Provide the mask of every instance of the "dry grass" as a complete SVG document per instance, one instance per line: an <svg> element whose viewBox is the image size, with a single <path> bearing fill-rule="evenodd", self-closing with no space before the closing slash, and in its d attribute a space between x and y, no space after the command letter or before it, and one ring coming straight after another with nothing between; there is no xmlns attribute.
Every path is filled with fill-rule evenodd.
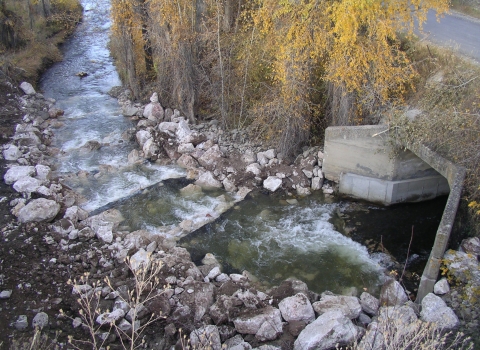
<svg viewBox="0 0 480 350"><path fill-rule="evenodd" d="M480 19L480 1L476 0L452 0L451 3L451 9L452 9L461 13Z"/></svg>
<svg viewBox="0 0 480 350"><path fill-rule="evenodd" d="M409 109L416 108L421 110L422 114L413 119L406 116L404 108L393 110L388 118L390 125L400 131L399 135L407 145L421 143L429 147L446 158L466 168L467 172L465 183L465 195L463 199L469 203L480 202L480 67L464 60L451 50L434 48L418 43L411 48L411 55L419 75L416 84L417 91L408 99ZM476 229L471 234L480 235L480 215L472 210L473 225Z"/></svg>

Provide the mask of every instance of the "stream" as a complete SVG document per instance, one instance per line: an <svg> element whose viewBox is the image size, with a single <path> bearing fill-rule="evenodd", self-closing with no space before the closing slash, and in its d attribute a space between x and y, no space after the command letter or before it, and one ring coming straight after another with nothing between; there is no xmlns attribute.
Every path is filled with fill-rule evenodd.
<svg viewBox="0 0 480 350"><path fill-rule="evenodd" d="M268 287L292 276L305 281L311 290L319 293L325 290L341 293L352 287L374 293L378 291L384 275L377 256L372 251L387 250L400 262L406 261L412 225L416 227L409 263L413 270L421 272L428 256L447 199L441 198L430 202L386 208L317 194L302 198L287 197L282 194L267 195L259 192L254 192L214 222L183 238L178 244L187 248L197 263L207 253L213 253L223 265L225 272L241 272L246 269ZM142 229L161 234L182 221L194 217L205 217L229 195L222 191L205 191L187 197L179 191L189 183L185 178L185 171L178 167L153 164L127 165L127 154L137 146L122 136L124 132L134 126L132 121L122 116L119 103L107 94L113 86L122 85L108 49L109 31L111 24L108 0L83 0L84 19L74 34L63 47L64 60L56 64L45 73L41 81L43 95L57 100L57 107L66 111L60 121L64 124L56 130L53 145L61 150L61 155L57 158L56 171L66 179L64 183L86 198L82 207L90 212L97 212L99 208L114 207L120 211L125 219L121 228L130 231ZM89 75L82 78L75 75L83 71Z"/></svg>

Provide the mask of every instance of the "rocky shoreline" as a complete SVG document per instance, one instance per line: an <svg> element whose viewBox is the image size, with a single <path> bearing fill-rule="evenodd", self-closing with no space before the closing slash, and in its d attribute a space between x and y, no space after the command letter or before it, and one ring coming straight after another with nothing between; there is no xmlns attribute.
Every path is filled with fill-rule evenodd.
<svg viewBox="0 0 480 350"><path fill-rule="evenodd" d="M420 307L409 300L401 284L391 278L383 285L379 299L366 292L356 295L343 296L325 292L319 295L310 291L303 281L289 280L269 290L259 290L253 277L247 273L225 275L214 256L207 254L200 266L195 266L186 250L175 245L177 239L212 221L257 187L272 192L281 189L293 195L304 196L317 189L332 195L333 187L323 181L321 169L323 155L318 147L307 149L291 165L272 149L266 150L248 140L244 131L224 131L215 121L190 126L178 111L163 108L154 93L149 104L143 106L128 100L128 92L120 88L116 93L125 115L138 122L136 128L125 132L123 137L135 139L141 149L130 152L128 159L130 164L147 160L161 164L174 163L187 169L187 177L195 182L184 191L200 191L204 188L223 188L231 194L211 217L186 220L159 236L144 230L128 232L119 230L121 215L114 208L92 216L79 207L83 199L55 176L52 159L61 151L50 146L56 128L61 125L62 111L55 108L55 102L37 94L29 84L22 84L25 95L18 98L24 116L9 144L4 145L2 155L9 165L3 180L15 190L13 198L4 197L16 219L2 229L4 244L18 242L18 250L1 250L4 256L0 300L12 336L18 338L36 326L51 334L62 329L64 336L59 337L59 344L67 348L65 335L70 335L75 339L87 339L86 320L82 318L76 298L95 300L97 294L101 312L94 316L94 326L99 327L96 336L114 348L122 348L121 338L127 339L109 328L112 322L124 333L145 325L146 349L184 348L188 340L193 348L230 349L329 349L359 341L359 349L382 348L393 324L406 338L430 321L443 330L457 329L460 324L466 325L464 315L459 319L443 299L451 304L457 301L446 280L441 280L433 293L424 298ZM480 244L473 238L461 245L465 252L449 251L445 261L452 278L464 278L473 297L480 283L478 260ZM134 278L145 268L159 266L154 288L148 289L149 300L132 302L127 293L135 288ZM20 260L32 260L31 275L16 276L14 270ZM470 310L471 326L478 327L477 310ZM40 290L43 283L50 286L44 295ZM152 314L160 317L156 322L148 323ZM129 257L130 270L124 262ZM466 271L473 271L474 278L470 277Z"/></svg>

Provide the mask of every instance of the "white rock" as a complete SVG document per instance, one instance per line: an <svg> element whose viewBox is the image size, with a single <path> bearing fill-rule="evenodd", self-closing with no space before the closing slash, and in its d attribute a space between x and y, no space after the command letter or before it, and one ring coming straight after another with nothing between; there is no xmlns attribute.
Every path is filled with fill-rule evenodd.
<svg viewBox="0 0 480 350"><path fill-rule="evenodd" d="M20 87L24 93L28 95L32 95L36 94L36 92L32 85L30 83L26 82L22 82L20 85Z"/></svg>
<svg viewBox="0 0 480 350"><path fill-rule="evenodd" d="M214 267L214 268L210 270L210 271L206 277L210 279L210 280L214 279L221 274L221 271L219 267L217 266Z"/></svg>
<svg viewBox="0 0 480 350"><path fill-rule="evenodd" d="M324 179L323 177L313 177L312 180L311 189L315 191L316 190L320 190L322 188Z"/></svg>
<svg viewBox="0 0 480 350"><path fill-rule="evenodd" d="M216 179L215 178L213 174L211 172L207 171L207 172L202 173L199 177L195 182L195 184L202 187L203 188L220 188L222 187L222 183Z"/></svg>
<svg viewBox="0 0 480 350"><path fill-rule="evenodd" d="M12 291L13 290L4 290L0 292L0 299L9 299L11 297Z"/></svg>
<svg viewBox="0 0 480 350"><path fill-rule="evenodd" d="M33 222L50 221L57 215L60 209L60 205L54 201L43 198L39 198L31 201L25 206L19 210L18 215L18 220L23 223Z"/></svg>
<svg viewBox="0 0 480 350"><path fill-rule="evenodd" d="M33 175L35 172L35 167L31 166L13 166L9 169L8 169L4 176L4 180L6 184L10 185L14 183L20 179L20 178Z"/></svg>
<svg viewBox="0 0 480 350"><path fill-rule="evenodd" d="M177 151L182 154L191 153L196 149L192 143L183 143L179 145Z"/></svg>
<svg viewBox="0 0 480 350"><path fill-rule="evenodd" d="M146 140L143 146L144 157L148 159L157 154L159 150L159 148L155 142L153 138L148 138L150 139Z"/></svg>
<svg viewBox="0 0 480 350"><path fill-rule="evenodd" d="M25 176L16 181L13 185L13 188L18 192L23 193L27 193L29 194L36 191L42 184L41 181L38 180L29 176Z"/></svg>
<svg viewBox="0 0 480 350"><path fill-rule="evenodd" d="M130 265L133 271L135 271L142 268L148 268L151 262L150 259L151 253L146 252L143 248L139 250L136 253L130 257Z"/></svg>
<svg viewBox="0 0 480 350"><path fill-rule="evenodd" d="M257 176L261 173L262 167L257 163L250 163L246 168L246 172L250 172Z"/></svg>
<svg viewBox="0 0 480 350"><path fill-rule="evenodd" d="M163 122L159 124L158 129L161 133L162 132L169 134L173 136L175 133L178 127L178 123L170 122Z"/></svg>
<svg viewBox="0 0 480 350"><path fill-rule="evenodd" d="M189 136L192 132L188 125L188 123L184 120L180 120L182 121L179 121L176 132L176 135L179 141L181 142Z"/></svg>
<svg viewBox="0 0 480 350"><path fill-rule="evenodd" d="M291 297L288 297L282 300L278 305L282 315L283 319L288 322L293 321L303 321L308 324L315 320L315 315L314 310L308 298L302 293L299 293Z"/></svg>
<svg viewBox="0 0 480 350"><path fill-rule="evenodd" d="M448 282L446 278L442 278L442 279L435 283L434 288L434 293L438 295L442 295L447 293L451 290L450 289Z"/></svg>
<svg viewBox="0 0 480 350"><path fill-rule="evenodd" d="M294 344L294 350L320 350L333 349L337 345L341 346L350 344L356 340L360 335L361 333L357 326L355 326L349 318L345 317L341 311L337 310L333 310L325 313L320 316L313 322L306 327L299 335Z"/></svg>
<svg viewBox="0 0 480 350"><path fill-rule="evenodd" d="M77 206L68 207L65 213L64 218L69 219L73 222L81 221L87 219L88 217L88 212L81 208Z"/></svg>
<svg viewBox="0 0 480 350"><path fill-rule="evenodd" d="M52 193L50 189L42 185L43 186L39 186L35 191L37 193L42 195L46 197L48 197L52 195Z"/></svg>
<svg viewBox="0 0 480 350"><path fill-rule="evenodd" d="M439 328L446 329L451 329L456 328L459 324L459 320L452 309L446 305L446 304L441 298L437 296L432 293L429 293L423 298L422 303L422 309L420 315L422 320L426 322L431 322L436 323Z"/></svg>
<svg viewBox="0 0 480 350"><path fill-rule="evenodd" d="M10 144L3 150L3 155L6 161L15 161L22 156L22 153L16 145Z"/></svg>
<svg viewBox="0 0 480 350"><path fill-rule="evenodd" d="M151 133L147 130L140 130L136 133L136 137L138 144L141 146L139 147L143 147L146 141L152 137Z"/></svg>
<svg viewBox="0 0 480 350"><path fill-rule="evenodd" d="M222 183L224 187L227 192L233 192L237 191L237 187L235 186L234 182L227 177L222 181Z"/></svg>
<svg viewBox="0 0 480 350"><path fill-rule="evenodd" d="M252 150L247 150L242 156L242 160L248 165L256 162L257 160L257 158L255 154Z"/></svg>
<svg viewBox="0 0 480 350"><path fill-rule="evenodd" d="M269 176L265 181L264 179L263 186L264 188L272 192L274 192L279 188L280 188L282 184L282 180L275 176Z"/></svg>
<svg viewBox="0 0 480 350"><path fill-rule="evenodd" d="M39 164L38 164L35 166L36 174L36 178L41 181L46 181L50 180L51 174L51 167Z"/></svg>
<svg viewBox="0 0 480 350"><path fill-rule="evenodd" d="M307 196L311 194L311 192L309 188L305 188L299 185L297 185L296 191L298 196Z"/></svg>

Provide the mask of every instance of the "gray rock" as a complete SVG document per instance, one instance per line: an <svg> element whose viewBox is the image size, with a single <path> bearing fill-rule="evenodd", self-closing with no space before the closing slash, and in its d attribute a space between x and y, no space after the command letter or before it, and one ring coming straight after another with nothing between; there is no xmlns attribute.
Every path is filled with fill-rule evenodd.
<svg viewBox="0 0 480 350"><path fill-rule="evenodd" d="M380 295L380 305L386 306L390 306L403 305L409 300L403 288L400 283L392 279L384 283L381 290Z"/></svg>
<svg viewBox="0 0 480 350"><path fill-rule="evenodd" d="M179 122L175 133L177 138L179 141L180 142L185 142L187 138L192 132L188 125L188 123L184 120L179 121Z"/></svg>
<svg viewBox="0 0 480 350"><path fill-rule="evenodd" d="M370 315L376 315L378 311L379 305L379 300L370 294L366 292L363 292L360 297L360 304L364 312Z"/></svg>
<svg viewBox="0 0 480 350"><path fill-rule="evenodd" d="M282 180L279 178L275 176L269 176L265 181L264 179L263 186L264 188L272 192L274 192L279 188L280 188L282 184Z"/></svg>
<svg viewBox="0 0 480 350"><path fill-rule="evenodd" d="M139 110L138 108L130 105L129 105L122 108L122 114L127 117L131 117L136 115Z"/></svg>
<svg viewBox="0 0 480 350"><path fill-rule="evenodd" d="M36 93L35 89L33 87L30 83L26 82L22 82L20 85L20 90L21 88L23 92L28 95L35 95Z"/></svg>
<svg viewBox="0 0 480 350"><path fill-rule="evenodd" d="M37 328L41 330L47 326L49 322L49 318L47 314L43 312L38 312L34 317L32 321L32 326L33 328Z"/></svg>
<svg viewBox="0 0 480 350"><path fill-rule="evenodd" d="M451 290L450 289L448 282L446 278L442 278L442 279L435 283L434 288L434 293L438 295L442 295L447 293Z"/></svg>
<svg viewBox="0 0 480 350"><path fill-rule="evenodd" d="M39 198L31 201L24 207L19 210L18 215L18 220L23 223L34 222L50 221L55 218L58 213L60 209L60 205L54 201L43 198Z"/></svg>
<svg viewBox="0 0 480 350"><path fill-rule="evenodd" d="M197 349L204 349L221 350L222 348L219 332L217 326L213 325L209 325L196 329L190 333L190 341L192 348Z"/></svg>
<svg viewBox="0 0 480 350"><path fill-rule="evenodd" d="M96 319L96 322L101 325L108 325L117 321L121 319L125 316L125 313L123 309L117 309L111 312L105 313L100 314Z"/></svg>
<svg viewBox="0 0 480 350"><path fill-rule="evenodd" d="M228 177L226 177L222 182L222 183L224 187L227 192L233 192L237 191L237 187L236 187L234 182Z"/></svg>
<svg viewBox="0 0 480 350"><path fill-rule="evenodd" d="M14 325L17 330L19 331L23 331L27 329L28 327L28 320L27 315L20 315Z"/></svg>
<svg viewBox="0 0 480 350"><path fill-rule="evenodd" d="M456 278L462 282L465 283L480 285L480 272L479 263L476 256L463 252L451 250L448 250L444 255L443 261L446 266L451 274Z"/></svg>
<svg viewBox="0 0 480 350"><path fill-rule="evenodd" d="M255 334L255 337L260 341L275 340L282 332L281 314L279 310L268 305L266 308L245 311L233 321L236 331L242 334Z"/></svg>
<svg viewBox="0 0 480 350"><path fill-rule="evenodd" d="M257 158L255 154L252 150L247 150L242 156L242 160L248 165L256 162L257 160Z"/></svg>
<svg viewBox="0 0 480 350"><path fill-rule="evenodd" d="M317 313L322 314L334 310L341 312L345 316L350 319L355 319L359 316L362 309L358 298L353 296L331 295L333 294L322 293L320 301L313 303L313 308Z"/></svg>
<svg viewBox="0 0 480 350"><path fill-rule="evenodd" d="M33 175L35 172L35 167L31 166L13 166L9 169L8 169L4 176L4 180L6 184L10 185L14 183L20 179L20 178Z"/></svg>
<svg viewBox="0 0 480 350"><path fill-rule="evenodd" d="M198 162L191 156L187 154L182 154L177 160L177 164L183 168L188 169L192 168L196 168L198 166Z"/></svg>
<svg viewBox="0 0 480 350"><path fill-rule="evenodd" d="M478 237L473 237L462 240L461 245L460 245L463 251L468 254L471 254L477 257L477 258L480 257L480 238Z"/></svg>
<svg viewBox="0 0 480 350"><path fill-rule="evenodd" d="M347 345L353 342L361 335L361 331L352 322L349 318L345 317L341 311L337 310L333 310L325 313L320 316L312 323L307 326L300 334L294 343L294 350L322 350L331 349L338 345Z"/></svg>
<svg viewBox="0 0 480 350"><path fill-rule="evenodd" d="M459 320L451 308L447 306L445 302L441 298L437 296L432 293L428 293L422 300L422 309L420 315L422 320L426 322L431 322L436 323L439 328L446 329L451 329L456 328L459 324Z"/></svg>
<svg viewBox="0 0 480 350"><path fill-rule="evenodd" d="M299 293L295 295L284 299L278 305L282 315L283 319L288 322L295 321L302 321L308 324L315 320L315 315L314 310L308 298L303 293Z"/></svg>

